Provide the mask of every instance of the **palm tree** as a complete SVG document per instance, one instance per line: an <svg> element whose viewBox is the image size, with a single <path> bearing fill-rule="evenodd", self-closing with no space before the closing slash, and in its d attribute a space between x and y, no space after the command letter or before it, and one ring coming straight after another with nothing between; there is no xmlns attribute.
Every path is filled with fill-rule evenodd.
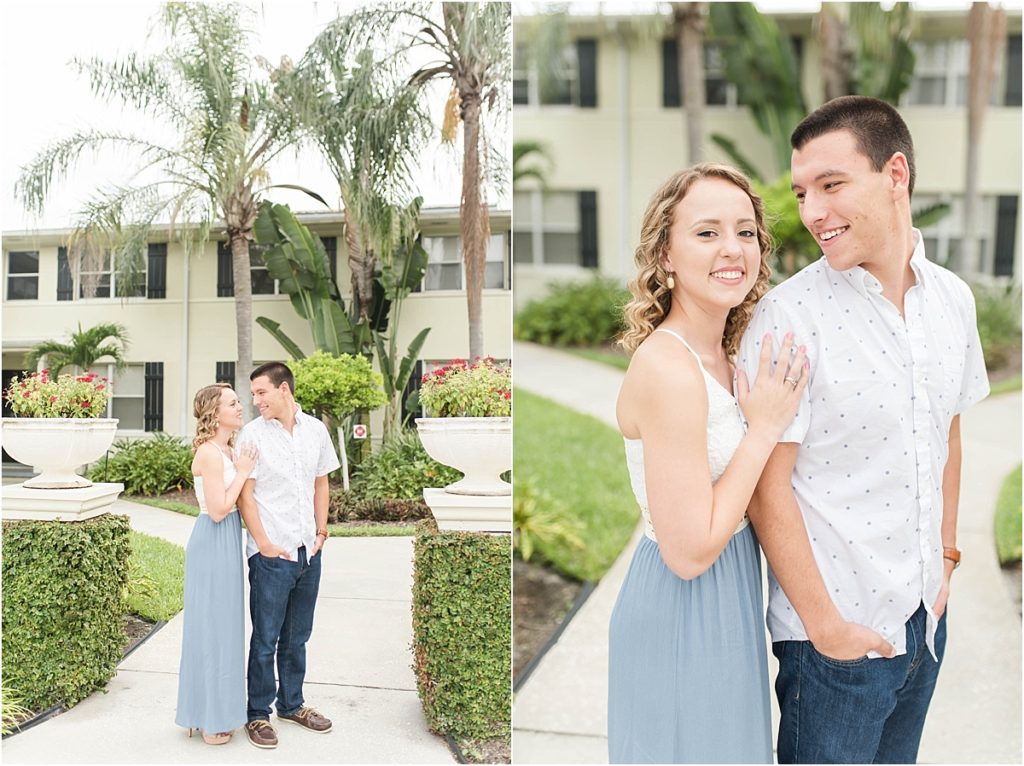
<svg viewBox="0 0 1024 766"><path fill-rule="evenodd" d="M41 362L46 364L54 377L66 367L73 366L79 372L84 372L90 368L99 360L110 357L118 370L123 369L126 364L125 352L128 346L128 335L125 327L117 323L103 323L83 331L79 322L77 332L72 331L70 344L52 340L42 342L32 347L25 359L26 369L38 368Z"/></svg>
<svg viewBox="0 0 1024 766"><path fill-rule="evenodd" d="M145 111L150 121L175 128L178 140L171 146L141 135L86 129L50 145L23 169L15 193L29 211L41 212L52 185L69 175L83 152L109 146L127 150L138 157L137 172L153 180L105 189L81 211L74 240L112 246L120 280L128 284L145 248L150 226L158 220L174 224L180 217L195 225L179 233L188 257L206 244L212 224L221 218L231 247L236 311L237 370L252 368L252 317L249 244L262 192L269 187L268 163L295 140L295 118L276 97L269 83L254 78L241 8L233 5L173 2L164 5L159 20L170 40L167 48L148 60L131 53L124 61L75 60L79 71L88 73L94 94Z"/></svg>
<svg viewBox="0 0 1024 766"><path fill-rule="evenodd" d="M513 145L512 180L514 188L527 178L532 178L542 187L547 185L548 174L553 162L549 152L545 144L540 141L515 141Z"/></svg>
<svg viewBox="0 0 1024 766"><path fill-rule="evenodd" d="M686 125L688 163L693 164L700 162L705 158L704 145L704 118L706 98L704 59L704 46L707 21L707 3L695 2L671 2L674 35L678 50L679 82L682 88L682 101Z"/></svg>
<svg viewBox="0 0 1024 766"><path fill-rule="evenodd" d="M483 198L488 176L488 160L494 160L493 153L488 152L484 126L484 118L504 113L511 75L511 8L508 2L469 3L442 2L439 19L430 5L420 4L366 8L353 14L347 26L346 39L386 38L392 44L405 22L413 26L399 50L400 55L414 49L424 50L435 58L415 72L408 81L422 87L436 80L449 80L453 90L449 106L455 110L462 125L463 153L460 216L468 311L470 357L483 356L482 294L486 254L490 233L488 206Z"/></svg>
<svg viewBox="0 0 1024 766"><path fill-rule="evenodd" d="M963 247L959 264L952 264L965 277L972 278L980 272L978 242L976 234L976 222L979 197L978 184L983 121L995 79L995 62L1000 59L1006 36L1006 14L1003 8L994 9L985 2L974 2L971 7L968 18L968 35L970 50L967 95L967 145L965 174Z"/></svg>

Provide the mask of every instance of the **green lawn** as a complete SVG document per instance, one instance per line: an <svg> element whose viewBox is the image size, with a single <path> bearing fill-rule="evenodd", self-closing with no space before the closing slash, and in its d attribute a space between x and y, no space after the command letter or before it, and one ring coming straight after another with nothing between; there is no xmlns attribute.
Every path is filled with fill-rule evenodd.
<svg viewBox="0 0 1024 766"><path fill-rule="evenodd" d="M1022 469L1020 465L1004 479L997 501L994 522L997 553L1001 564L1005 564L1020 561L1022 557L1022 506L1021 502L1022 480Z"/></svg>
<svg viewBox="0 0 1024 766"><path fill-rule="evenodd" d="M199 508L191 504L133 495L123 498L131 502L151 506L195 517L199 515Z"/></svg>
<svg viewBox="0 0 1024 766"><path fill-rule="evenodd" d="M604 347L596 347L592 348L566 348L565 351L588 360L608 365L617 369L625 371L628 367L631 357L624 353L606 350Z"/></svg>
<svg viewBox="0 0 1024 766"><path fill-rule="evenodd" d="M992 385L990 395L997 395L1010 392L1020 391L1022 387L1022 376L1019 374L1012 377Z"/></svg>
<svg viewBox="0 0 1024 766"><path fill-rule="evenodd" d="M560 570L579 579L599 580L613 563L629 539L638 521L639 511L630 487L621 435L614 429L589 416L578 414L543 398L518 390L514 390L514 447L516 476L546 492L572 514L581 524L579 535L585 545L579 549L567 544L551 543L537 544L540 554Z"/></svg>
<svg viewBox="0 0 1024 766"><path fill-rule="evenodd" d="M129 611L153 621L171 619L183 606L183 588L185 552L182 547L155 537L132 531L131 536L132 551L129 565L135 585L129 587L127 600Z"/></svg>
<svg viewBox="0 0 1024 766"><path fill-rule="evenodd" d="M332 537L373 537L396 536L407 536L411 537L415 535L415 524L388 526L371 525L367 526L353 526L329 524L328 528Z"/></svg>

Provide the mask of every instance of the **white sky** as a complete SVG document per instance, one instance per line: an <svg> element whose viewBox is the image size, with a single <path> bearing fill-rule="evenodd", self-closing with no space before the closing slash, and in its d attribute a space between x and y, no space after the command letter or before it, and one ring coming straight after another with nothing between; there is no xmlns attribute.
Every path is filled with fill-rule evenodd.
<svg viewBox="0 0 1024 766"><path fill-rule="evenodd" d="M57 2L53 0L5 0L0 6L0 102L5 116L0 127L0 201L0 226L6 230L70 227L74 213L101 185L126 179L126 161L110 154L94 158L84 154L70 180L53 191L42 218L30 217L14 198L13 189L20 168L53 140L69 135L78 128L112 127L152 136L155 128L141 114L122 112L118 104L108 105L93 95L86 77L75 72L69 64L72 58L98 56L108 61L122 58L132 52L157 52L163 45L146 39L160 4L154 0ZM337 8L352 8L355 2L317 2L313 0L246 2L256 10L251 50L276 64L284 54L298 61L316 34L336 16ZM460 180L454 152L436 142L427 150L416 180L426 206L459 205ZM309 150L297 158L291 153L282 154L270 169L273 183L296 183L316 191L337 209L337 184L315 151ZM269 198L289 204L296 210L324 209L317 202L298 192L270 190ZM430 111L439 126L446 89L438 85ZM507 207L507 198L491 201Z"/></svg>

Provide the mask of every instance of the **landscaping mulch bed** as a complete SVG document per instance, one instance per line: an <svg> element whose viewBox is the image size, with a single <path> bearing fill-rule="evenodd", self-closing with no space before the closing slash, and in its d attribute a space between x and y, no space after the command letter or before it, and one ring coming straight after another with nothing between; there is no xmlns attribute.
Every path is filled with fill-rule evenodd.
<svg viewBox="0 0 1024 766"><path fill-rule="evenodd" d="M461 739L457 740L458 747L466 763L478 763L507 764L511 763L511 743L509 738L492 738L483 740L473 739Z"/></svg>
<svg viewBox="0 0 1024 766"><path fill-rule="evenodd" d="M558 627L570 608L582 586L579 581L569 578L548 567L514 558L513 567L513 678L517 678Z"/></svg>

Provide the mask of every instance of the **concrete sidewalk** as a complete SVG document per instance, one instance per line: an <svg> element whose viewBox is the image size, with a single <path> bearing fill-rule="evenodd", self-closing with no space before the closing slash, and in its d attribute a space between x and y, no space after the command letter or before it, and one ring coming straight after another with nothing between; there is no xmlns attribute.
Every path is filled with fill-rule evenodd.
<svg viewBox="0 0 1024 766"><path fill-rule="evenodd" d="M104 692L95 693L69 711L2 742L2 761L9 763L454 763L443 738L429 733L415 688L411 650L412 537L332 538L325 546L322 575L312 637L307 647L306 701L333 720L333 731L321 736L272 717L281 742L276 750L260 750L249 744L241 728L226 746L207 746L197 734L191 739L174 723L183 618L181 612L126 659ZM130 516L132 528L184 546L195 519L180 514L118 500L114 512Z"/></svg>
<svg viewBox="0 0 1024 766"><path fill-rule="evenodd" d="M988 399L962 415L964 458L957 540L965 561L953 577L946 655L924 732L919 758L922 763L1021 763L1021 622L996 560L992 530L992 516L999 487L1005 475L1021 461L1021 395L1017 393ZM607 629L613 605L639 536L639 531L516 696L513 711L513 750L515 763L607 763ZM515 344L515 386L594 416L615 429L614 407L622 374L612 368L531 344ZM773 682L778 665L769 651L770 675ZM777 731L778 712L773 693L773 725Z"/></svg>

